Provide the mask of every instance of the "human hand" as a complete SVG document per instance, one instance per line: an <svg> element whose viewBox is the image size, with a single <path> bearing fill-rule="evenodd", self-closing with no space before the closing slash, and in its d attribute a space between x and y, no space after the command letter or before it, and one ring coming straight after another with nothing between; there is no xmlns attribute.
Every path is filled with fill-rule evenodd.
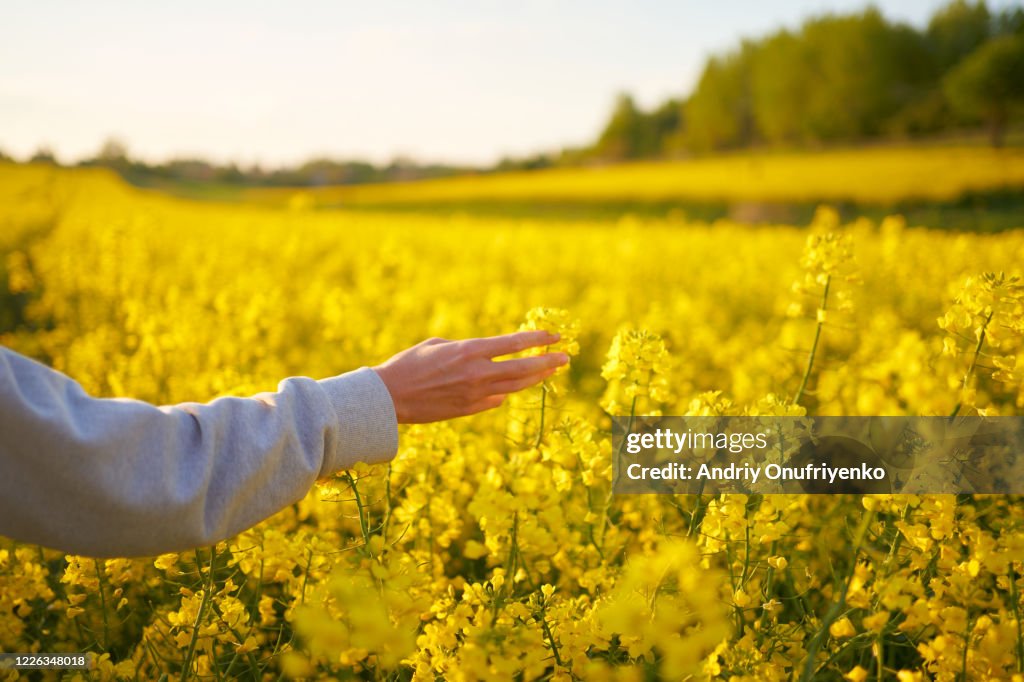
<svg viewBox="0 0 1024 682"><path fill-rule="evenodd" d="M391 395L399 423L422 423L445 420L479 412L499 406L507 394L535 385L552 374L570 359L563 353L548 353L537 356L496 361L491 358L519 352L529 348L550 345L558 341L558 335L542 331L526 331L504 335L455 341L438 338L428 339L399 353L380 365L373 367L385 384Z"/></svg>

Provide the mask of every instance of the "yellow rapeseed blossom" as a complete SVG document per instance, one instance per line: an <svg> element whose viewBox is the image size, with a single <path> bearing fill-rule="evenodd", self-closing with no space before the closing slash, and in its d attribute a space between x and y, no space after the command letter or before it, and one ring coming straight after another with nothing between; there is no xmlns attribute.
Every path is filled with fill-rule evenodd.
<svg viewBox="0 0 1024 682"><path fill-rule="evenodd" d="M464 338L535 327L558 331L573 364L546 387L515 394L504 408L448 423L403 427L398 456L386 465L362 466L314 487L304 499L219 546L146 558L93 560L8 541L0 541L0 651L96 651L100 665L77 679L278 679L624 680L661 679L757 680L874 679L881 663L885 679L1014 679L1021 667L1020 601L1024 588L1024 507L1008 496L739 494L614 496L609 414L729 416L996 413L1022 413L1021 233L969 234L924 229L893 215L877 226L824 207L808 227L701 224L678 216L558 221L445 212L366 212L332 209L331 190L257 194L257 202L196 202L131 189L103 171L0 164L0 342L71 374L96 396L127 396L162 404L271 390L284 375L324 377L376 362L429 336ZM1019 175L1019 152L965 152L959 165L931 175L925 191L947 193L951 182L992 182ZM681 192L649 167L612 171L605 192ZM886 196L848 155L849 168L819 180L864 196ZM445 185L346 189L346 199L375 192L448 192L470 181L458 178ZM684 164L671 169L707 193L747 171L723 161L732 173L700 180ZM595 190L566 169L551 186L581 196ZM763 187L735 186L734 195L785 190L766 172ZM516 180L503 178L505 192L527 191Z"/></svg>
<svg viewBox="0 0 1024 682"><path fill-rule="evenodd" d="M608 381L608 388L602 400L603 407L611 414L622 415L635 414L660 414L660 405L669 402L673 396L669 382L669 358L664 340L658 334L642 329L627 329L619 331L612 340L605 363L601 369L601 376Z"/></svg>
<svg viewBox="0 0 1024 682"><path fill-rule="evenodd" d="M578 339L580 331L580 321L570 315L569 311L557 308L537 307L528 311L526 315L526 321L518 327L520 331L543 330L559 334L559 340L553 344L547 347L532 349L534 355L543 352L562 352L570 356L578 355L580 351Z"/></svg>

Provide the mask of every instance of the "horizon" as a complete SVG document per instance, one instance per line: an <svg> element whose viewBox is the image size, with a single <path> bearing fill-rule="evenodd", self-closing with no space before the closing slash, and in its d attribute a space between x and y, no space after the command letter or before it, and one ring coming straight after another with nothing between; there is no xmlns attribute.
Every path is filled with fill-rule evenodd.
<svg viewBox="0 0 1024 682"><path fill-rule="evenodd" d="M489 166L508 156L522 157L584 144L598 134L618 93L629 92L643 108L690 93L708 56L735 47L741 39L797 26L812 15L860 11L873 4L889 19L922 27L944 0L864 3L857 0L784 0L767 8L750 0L729 5L683 7L653 0L638 5L619 2L549 6L533 1L510 10L493 3L465 9L450 1L424 6L394 2L372 8L317 4L297 13L277 3L225 4L210 8L189 1L173 8L122 4L82 5L49 1L18 6L0 32L0 150L22 160L47 146L63 164L93 157L108 138L123 142L132 158L152 164L190 157L245 166L282 167L317 158L363 160L379 165L404 157L426 165ZM1017 3L989 2L994 11Z"/></svg>

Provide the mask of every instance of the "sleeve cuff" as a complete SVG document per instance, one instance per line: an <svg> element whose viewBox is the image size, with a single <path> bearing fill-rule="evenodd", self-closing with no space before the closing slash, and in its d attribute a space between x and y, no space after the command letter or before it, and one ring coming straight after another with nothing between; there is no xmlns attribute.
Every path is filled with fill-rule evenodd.
<svg viewBox="0 0 1024 682"><path fill-rule="evenodd" d="M392 398L386 386L375 371L367 366L338 376L318 381L327 394L333 407L337 423L337 436L333 450L326 452L320 476L326 476L340 470L349 468L359 461L370 464L388 461L397 454L398 444L397 418Z"/></svg>

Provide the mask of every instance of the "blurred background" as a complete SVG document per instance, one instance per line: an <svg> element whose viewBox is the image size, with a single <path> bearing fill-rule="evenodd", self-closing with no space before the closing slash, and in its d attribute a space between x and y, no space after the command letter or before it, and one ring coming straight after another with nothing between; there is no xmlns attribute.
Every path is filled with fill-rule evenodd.
<svg viewBox="0 0 1024 682"><path fill-rule="evenodd" d="M796 149L903 142L1017 145L1024 100L1024 14L1019 3L918 0L864 4L854 0L783 0L778 2L678 3L649 0L638 2L490 3L306 3L299 12L284 3L176 3L173 7L138 3L8 3L0 30L0 153L12 159L109 166L135 184L214 182L230 186L350 184L508 170L681 158L735 150Z"/></svg>

